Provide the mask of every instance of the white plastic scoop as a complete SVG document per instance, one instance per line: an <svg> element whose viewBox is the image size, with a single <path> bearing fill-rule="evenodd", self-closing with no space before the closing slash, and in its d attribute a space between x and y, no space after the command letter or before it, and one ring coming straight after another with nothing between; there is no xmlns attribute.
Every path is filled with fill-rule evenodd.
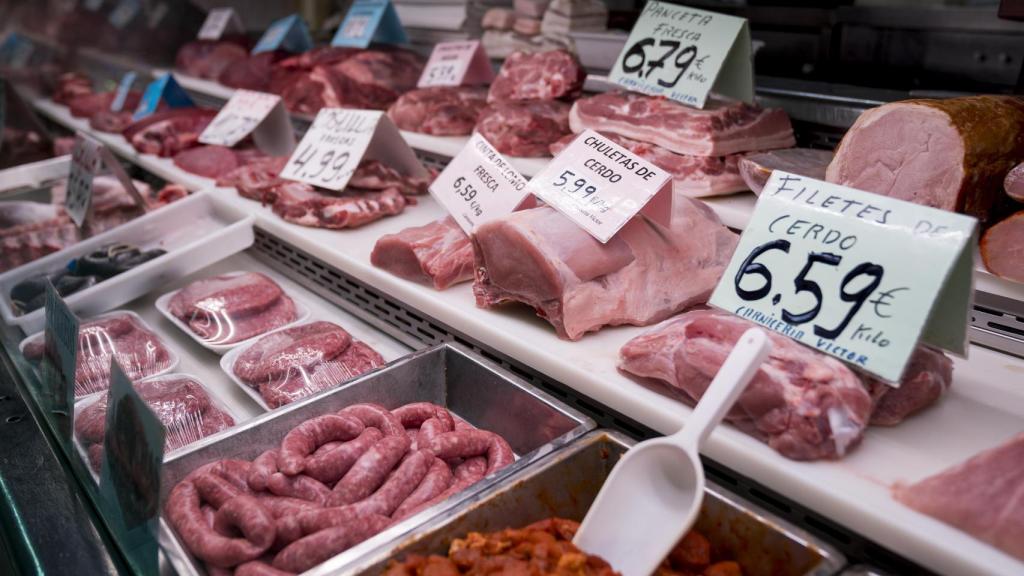
<svg viewBox="0 0 1024 576"><path fill-rule="evenodd" d="M693 524L701 508L705 485L704 471L699 456L699 448L710 432L722 419L757 371L771 349L767 335L759 328L751 328L742 335L681 430L669 436L639 443L627 452L608 477L573 540L580 549L601 557L624 576L649 576Z"/></svg>

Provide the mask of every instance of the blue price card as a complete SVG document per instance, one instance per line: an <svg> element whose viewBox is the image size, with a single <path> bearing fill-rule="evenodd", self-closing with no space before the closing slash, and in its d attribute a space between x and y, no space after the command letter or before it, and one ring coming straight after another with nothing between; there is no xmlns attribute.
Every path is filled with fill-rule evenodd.
<svg viewBox="0 0 1024 576"><path fill-rule="evenodd" d="M27 66L35 50L34 44L27 38L16 33L9 33L0 46L0 65L12 68L19 68Z"/></svg>
<svg viewBox="0 0 1024 576"><path fill-rule="evenodd" d="M271 24L252 50L253 54L281 49L293 53L301 53L307 51L313 47L313 40L306 23L297 13L278 20Z"/></svg>
<svg viewBox="0 0 1024 576"><path fill-rule="evenodd" d="M135 82L137 75L135 72L127 72L122 78L118 86L115 98L111 103L110 110L114 112L120 112L123 108L128 94Z"/></svg>
<svg viewBox="0 0 1024 576"><path fill-rule="evenodd" d="M140 397L116 360L112 358L103 447L104 452L100 469L100 490L104 515L133 568L144 574L158 574L157 524L160 510L160 472L163 460L166 429L152 411Z"/></svg>
<svg viewBox="0 0 1024 576"><path fill-rule="evenodd" d="M355 0L332 40L331 45L342 47L367 48L371 42L391 44L408 44L408 38L395 9L390 0Z"/></svg>
<svg viewBox="0 0 1024 576"><path fill-rule="evenodd" d="M148 85L136 110L133 115L133 120L137 121L148 116L156 111L161 101L165 102L172 108L193 107L194 103L183 88L177 83L172 74L168 73L159 77Z"/></svg>
<svg viewBox="0 0 1024 576"><path fill-rule="evenodd" d="M47 281L45 296L44 354L41 366L42 398L45 409L52 414L62 442L70 443L73 426L73 412L78 344L79 321L75 314L71 311L49 281Z"/></svg>

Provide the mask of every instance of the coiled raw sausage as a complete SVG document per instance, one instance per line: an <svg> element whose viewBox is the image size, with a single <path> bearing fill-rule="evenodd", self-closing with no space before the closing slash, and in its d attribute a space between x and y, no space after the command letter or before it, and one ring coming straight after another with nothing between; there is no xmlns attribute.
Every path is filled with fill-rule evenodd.
<svg viewBox="0 0 1024 576"><path fill-rule="evenodd" d="M321 450L306 458L304 469L305 474L325 484L335 484L368 449L379 441L384 436L382 432L376 428L367 428L355 439L344 443L332 450L322 453Z"/></svg>
<svg viewBox="0 0 1024 576"><path fill-rule="evenodd" d="M362 455L336 485L327 501L327 506L339 506L356 502L372 494L384 481L387 475L404 456L410 445L408 437L404 434L396 436L385 436Z"/></svg>
<svg viewBox="0 0 1024 576"><path fill-rule="evenodd" d="M366 506L367 511L389 517L398 507L417 487L425 477L435 458L432 452L424 449L413 453L402 462L391 474L380 488L369 497L359 504Z"/></svg>
<svg viewBox="0 0 1024 576"><path fill-rule="evenodd" d="M420 505L431 500L449 488L453 481L453 475L448 464L439 458L434 457L426 475L420 483L399 506L391 516L397 520L408 516L410 512L417 510Z"/></svg>
<svg viewBox="0 0 1024 576"><path fill-rule="evenodd" d="M294 573L277 569L270 564L261 560L255 560L239 565L234 572L234 576L294 576Z"/></svg>
<svg viewBox="0 0 1024 576"><path fill-rule="evenodd" d="M172 489L165 508L166 517L191 552L198 558L212 565L220 567L230 567L259 557L268 548L259 546L245 538L230 538L217 533L207 522L200 508L200 494L194 483L190 481L182 481Z"/></svg>
<svg viewBox="0 0 1024 576"><path fill-rule="evenodd" d="M438 457L447 460L455 458L468 458L486 454L488 463L485 475L488 475L509 464L515 459L511 448L505 440L495 433L483 430L459 430L452 432L441 434L431 439L428 446Z"/></svg>
<svg viewBox="0 0 1024 576"><path fill-rule="evenodd" d="M262 507L254 497L247 495L241 495L230 500L217 510L214 519L214 530L221 535L230 536L235 533L235 529L242 533L247 540L255 546L265 550L273 544L276 533L276 528L274 520L268 511Z"/></svg>
<svg viewBox="0 0 1024 576"><path fill-rule="evenodd" d="M270 492L278 496L293 497L323 505L332 490L317 480L306 475L287 476L278 472L271 475L268 480L267 487Z"/></svg>
<svg viewBox="0 0 1024 576"><path fill-rule="evenodd" d="M391 520L382 516L366 516L346 525L322 530L293 542L278 553L274 558L273 565L277 569L299 573L315 566L376 534L388 526Z"/></svg>
<svg viewBox="0 0 1024 576"><path fill-rule="evenodd" d="M297 426L288 433L282 442L278 457L278 466L280 471L288 475L296 475L303 471L305 458L311 454L320 446L331 441L347 441L355 438L362 432L364 427L360 420L350 416L329 414L310 419Z"/></svg>
<svg viewBox="0 0 1024 576"><path fill-rule="evenodd" d="M401 422L393 413L382 406L376 404L364 403L349 406L339 411L338 414L352 416L360 420L365 427L372 427L377 428L387 436L391 436L404 434L404 428Z"/></svg>
<svg viewBox="0 0 1024 576"><path fill-rule="evenodd" d="M254 460L247 479L249 487L256 492L266 490L267 486L267 482L271 474L278 472L277 462L278 450L272 449L264 452Z"/></svg>
<svg viewBox="0 0 1024 576"><path fill-rule="evenodd" d="M418 428L427 420L431 418L436 418L442 421L449 431L455 429L454 419L449 411L443 407L429 402L419 402L417 403L410 403L395 409L391 412L401 423L406 428Z"/></svg>

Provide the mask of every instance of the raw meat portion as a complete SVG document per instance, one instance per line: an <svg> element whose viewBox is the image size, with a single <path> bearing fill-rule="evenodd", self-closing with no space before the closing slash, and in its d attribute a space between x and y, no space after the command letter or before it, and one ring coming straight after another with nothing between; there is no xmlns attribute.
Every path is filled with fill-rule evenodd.
<svg viewBox="0 0 1024 576"><path fill-rule="evenodd" d="M293 322L298 316L294 302L273 280L260 273L247 272L217 276L195 281L175 293L168 303L170 313L182 321L203 340L211 344L232 344L246 340Z"/></svg>
<svg viewBox="0 0 1024 576"><path fill-rule="evenodd" d="M98 234L127 222L142 214L142 210L116 177L109 175L102 175L93 178L93 191L91 203L92 214L87 221L88 233L92 235ZM133 184L143 199L153 205L154 194L150 186L144 182L133 180ZM66 183L62 183L51 189L51 199L54 204L63 205L66 197Z"/></svg>
<svg viewBox="0 0 1024 576"><path fill-rule="evenodd" d="M134 107L126 102L125 106L121 112L113 112L109 110L104 110L92 115L89 119L89 124L92 128L101 132L112 133L122 133L132 122L132 112L137 104L137 102Z"/></svg>
<svg viewBox="0 0 1024 576"><path fill-rule="evenodd" d="M1024 434L1020 434L1000 446L984 451L957 465L913 484L897 484L893 490L894 497L905 505L964 531L1024 561Z"/></svg>
<svg viewBox="0 0 1024 576"><path fill-rule="evenodd" d="M443 290L452 285L471 280L473 276L474 260L472 242L459 225L450 216L422 226L411 227L394 234L385 235L377 241L371 254L371 264L402 278L431 285L438 290Z"/></svg>
<svg viewBox="0 0 1024 576"><path fill-rule="evenodd" d="M91 80L86 76L80 73L74 72L70 72L61 75L58 79L56 88L52 96L53 101L57 103L67 105L72 100L77 97L90 94L93 92Z"/></svg>
<svg viewBox="0 0 1024 576"><path fill-rule="evenodd" d="M123 135L139 153L155 154L159 156L170 157L183 150L197 145L199 136L216 115L217 111L197 108L177 108L154 113L141 120L130 125L124 130Z"/></svg>
<svg viewBox="0 0 1024 576"><path fill-rule="evenodd" d="M693 156L677 154L659 146L636 141L613 133L604 133L603 136L670 173L675 194L692 197L704 197L728 194L746 189L746 185L740 176L738 162L740 155L735 154L722 157L702 156ZM550 145L551 155L557 155L576 138L577 134L571 134Z"/></svg>
<svg viewBox="0 0 1024 576"><path fill-rule="evenodd" d="M489 103L509 101L571 99L578 97L582 90L586 73L576 56L564 50L552 50L538 53L515 52L508 57L491 85L487 99ZM540 22L535 20L535 27L539 33Z"/></svg>
<svg viewBox="0 0 1024 576"><path fill-rule="evenodd" d="M348 188L368 190L384 190L390 188L395 188L404 195L413 196L427 194L429 185L437 174L430 172L426 177L418 177L402 175L396 170L380 161L373 159L363 159L360 163L348 182Z"/></svg>
<svg viewBox="0 0 1024 576"><path fill-rule="evenodd" d="M525 210L480 225L473 238L476 264L474 290L478 306L485 308L512 301L527 303L555 327L559 337L577 340L587 332L609 325L649 325L707 300L725 268L737 243L737 236L722 225L715 214L699 201L677 197L674 202L671 226L667 228L640 215L628 222L608 243L602 244L549 206Z"/></svg>
<svg viewBox="0 0 1024 576"><path fill-rule="evenodd" d="M781 335L768 331L772 346L769 358L761 367L727 416L728 420L745 431L765 441L784 456L798 460L841 458L859 443L871 415L872 399L856 375L839 361L803 346ZM620 369L637 376L656 379L682 391L691 403L699 400L740 336L756 324L727 313L711 310L699 310L686 313L626 343L620 351Z"/></svg>
<svg viewBox="0 0 1024 576"><path fill-rule="evenodd" d="M481 87L432 87L413 90L402 95L389 109L388 114L399 129L428 134L442 136L471 134L481 111L486 105L486 89Z"/></svg>
<svg viewBox="0 0 1024 576"><path fill-rule="evenodd" d="M612 132L640 141L655 144L677 153L698 156L721 156L750 151L793 147L795 140L788 116L782 109L767 109L737 101L728 101L715 97L710 97L704 109L693 108L671 100L632 92L614 91L576 100L568 118L573 131L578 133L588 128L603 132Z"/></svg>
<svg viewBox="0 0 1024 576"><path fill-rule="evenodd" d="M739 171L745 183L755 194L759 194L767 182L773 170L779 170L824 181L826 170L833 157L833 153L829 151L806 148L789 148L744 155L739 161Z"/></svg>
<svg viewBox="0 0 1024 576"><path fill-rule="evenodd" d="M80 323L75 382L75 396L79 397L106 390L109 386L111 360L116 359L129 378L134 381L166 371L172 367L173 359L161 339L130 314L118 312ZM37 363L42 361L45 351L44 335L40 333L25 345L23 351L26 359Z"/></svg>
<svg viewBox="0 0 1024 576"><path fill-rule="evenodd" d="M1018 282L1024 283L1024 211L1019 211L988 229L982 237L980 244L982 258L987 269L995 275Z"/></svg>
<svg viewBox="0 0 1024 576"><path fill-rule="evenodd" d="M75 97L67 103L71 115L78 118L87 118L103 110L108 110L116 95L113 91L98 93L91 93Z"/></svg>
<svg viewBox="0 0 1024 576"><path fill-rule="evenodd" d="M35 260L79 241L81 237L80 232L61 206L19 201L0 201L0 273L4 272Z"/></svg>
<svg viewBox="0 0 1024 576"><path fill-rule="evenodd" d="M1004 180L1004 189L1007 195L1014 200L1018 202L1024 202L1024 161L1013 168L1006 176Z"/></svg>
<svg viewBox="0 0 1024 576"><path fill-rule="evenodd" d="M844 136L827 171L828 181L936 208L968 214L988 223L998 216L1004 197L1002 187L1003 179L1012 167L1024 160L1024 100L1011 96L973 96L942 100L909 100L891 103L864 112Z"/></svg>
<svg viewBox="0 0 1024 576"><path fill-rule="evenodd" d="M549 155L549 146L569 133L568 117L570 106L562 101L530 101L528 102L502 102L488 105L481 114L477 123L476 130L501 153L519 157L544 157Z"/></svg>
<svg viewBox="0 0 1024 576"><path fill-rule="evenodd" d="M200 382L184 375L167 375L150 378L132 384L139 395L166 428L164 451L169 453L234 425L234 419L212 402L206 390ZM87 452L94 445L98 445L101 451L106 429L107 405L108 396L102 395L76 413L74 425L76 438Z"/></svg>
<svg viewBox="0 0 1024 576"><path fill-rule="evenodd" d="M290 55L286 52L277 50L247 55L245 59L238 60L225 67L217 77L218 82L232 88L260 91L266 91L269 87L271 81L273 64Z"/></svg>
<svg viewBox="0 0 1024 576"><path fill-rule="evenodd" d="M269 158L258 159L218 177L217 186L228 187L235 187L241 196L264 203L273 203L277 196L267 196L274 186L284 181L277 177L287 163L289 157L267 157Z"/></svg>
<svg viewBox="0 0 1024 576"><path fill-rule="evenodd" d="M336 386L384 363L383 358L365 344L354 340L347 331L330 322L318 321L287 328L264 336L256 341L236 358L231 368L232 372L246 384L258 390L269 406L275 408L320 391Z"/></svg>
<svg viewBox="0 0 1024 576"><path fill-rule="evenodd" d="M333 66L332 70L358 84L364 86L371 86L390 91L394 95L389 99L393 102L401 94L415 88L425 63L424 57L410 50L393 48L385 50L365 50L342 60Z"/></svg>
<svg viewBox="0 0 1024 576"><path fill-rule="evenodd" d="M250 56L247 49L238 43L227 41L196 40L188 43L181 47L177 53L175 65L176 69L186 74L206 79L215 80L227 69L245 60Z"/></svg>
<svg viewBox="0 0 1024 576"><path fill-rule="evenodd" d="M899 388L892 387L869 375L865 375L863 380L875 404L871 417L870 424L880 426L895 426L908 417L933 404L947 391L952 384L953 365L951 360L941 352L924 346L917 348L911 357L900 384Z"/></svg>
<svg viewBox="0 0 1024 576"><path fill-rule="evenodd" d="M237 154L232 149L222 146L202 145L179 152L172 158L176 166L190 173L209 178L214 178L233 171L241 165Z"/></svg>
<svg viewBox="0 0 1024 576"><path fill-rule="evenodd" d="M290 181L283 181L270 189L267 194L274 196L273 211L284 220L304 226L337 229L358 227L387 216L398 214L403 211L408 201L397 188L392 187L379 191L361 190L350 187L340 193L335 193L319 190L305 183Z"/></svg>

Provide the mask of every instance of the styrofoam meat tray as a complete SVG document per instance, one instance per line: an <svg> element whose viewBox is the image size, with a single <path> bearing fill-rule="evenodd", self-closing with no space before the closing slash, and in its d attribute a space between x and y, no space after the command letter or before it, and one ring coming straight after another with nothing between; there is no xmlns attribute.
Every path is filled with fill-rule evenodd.
<svg viewBox="0 0 1024 576"><path fill-rule="evenodd" d="M109 244L122 243L134 245L144 250L162 247L167 253L123 273L67 296L64 300L75 314L90 316L108 310L250 246L254 242L253 217L243 209L219 201L209 192L195 194L143 215L127 223L0 275L0 313L7 324L19 326L26 333L42 330L45 320L45 310L41 308L24 315L16 315L10 296L13 287L24 280L45 274L52 274L66 267L68 262Z"/></svg>

